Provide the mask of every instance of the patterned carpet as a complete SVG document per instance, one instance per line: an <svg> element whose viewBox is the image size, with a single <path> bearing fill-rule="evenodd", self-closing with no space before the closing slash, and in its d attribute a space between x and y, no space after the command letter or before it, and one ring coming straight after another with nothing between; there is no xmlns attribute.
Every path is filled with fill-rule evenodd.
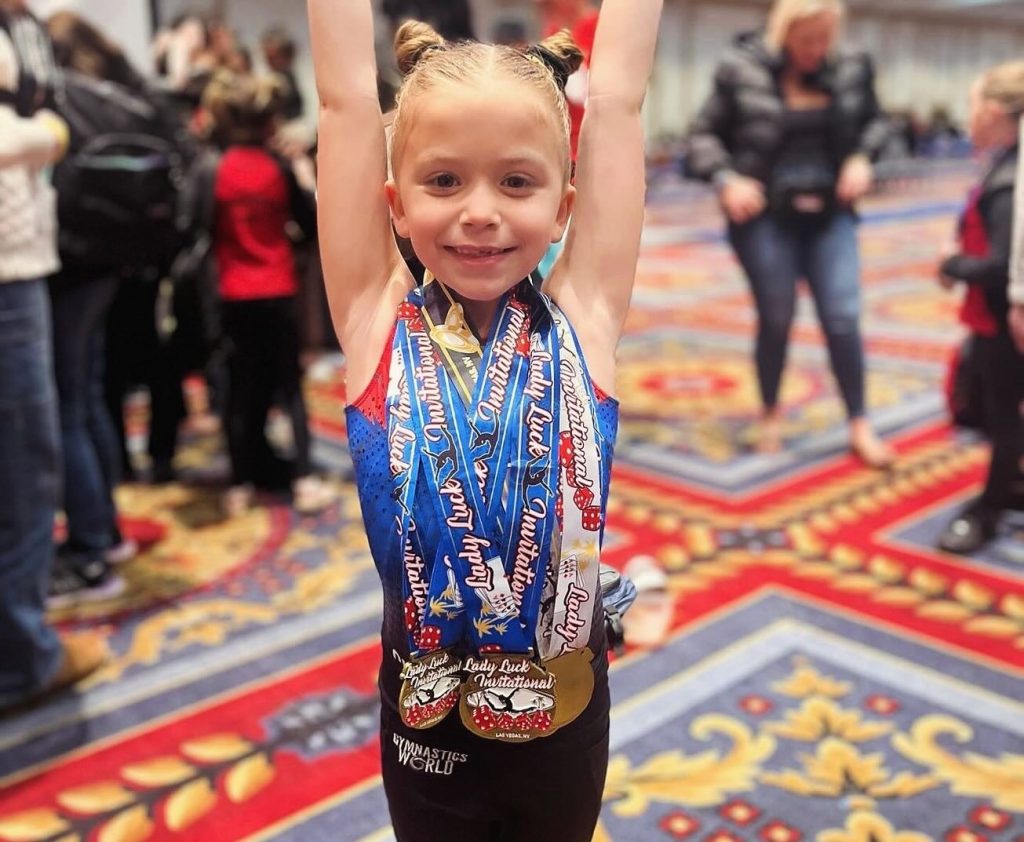
<svg viewBox="0 0 1024 842"><path fill-rule="evenodd" d="M846 453L841 412L807 300L803 299L784 389L786 450L770 458L750 452L757 398L748 355L753 318L746 290L721 237L719 218L706 196L665 179L653 186L638 288L621 359L622 423L609 517L607 559L620 565L639 552L655 555L668 570L676 608L671 635L657 650L633 650L612 664L612 756L598 841L693 840L697 842L1024 842L1024 519L1010 520L995 544L974 558L950 557L932 548L945 521L979 485L985 448L948 428L941 390L949 350L956 343L955 302L931 281L935 260L968 182L956 168L933 179L895 185L868 205L862 230L870 405L878 426L900 451L898 466L888 474L866 470ZM319 517L300 519L275 498L232 522L220 517L216 477L224 462L216 436L193 437L180 463L191 484L126 487L119 498L131 532L147 540L146 552L122 570L130 586L121 600L55 619L104 629L117 657L87 688L0 723L0 841L268 840L378 842L391 839L378 772L375 692L380 604L346 460L339 371L309 384L321 461L341 479L342 503Z"/></svg>

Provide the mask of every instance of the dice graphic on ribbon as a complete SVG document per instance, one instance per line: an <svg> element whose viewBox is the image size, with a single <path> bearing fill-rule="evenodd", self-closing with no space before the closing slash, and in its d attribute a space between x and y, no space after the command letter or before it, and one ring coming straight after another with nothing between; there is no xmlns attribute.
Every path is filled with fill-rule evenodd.
<svg viewBox="0 0 1024 842"><path fill-rule="evenodd" d="M583 510L582 517L582 524L584 530L591 531L600 531L603 520L601 509L599 506L590 506Z"/></svg>
<svg viewBox="0 0 1024 842"><path fill-rule="evenodd" d="M579 510L583 511L592 505L594 498L594 493L590 488L582 487L576 490L573 498L576 505Z"/></svg>

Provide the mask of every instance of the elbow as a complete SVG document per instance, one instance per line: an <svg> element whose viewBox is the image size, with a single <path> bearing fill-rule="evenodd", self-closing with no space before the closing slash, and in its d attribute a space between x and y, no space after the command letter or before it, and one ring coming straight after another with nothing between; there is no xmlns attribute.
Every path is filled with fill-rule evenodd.
<svg viewBox="0 0 1024 842"><path fill-rule="evenodd" d="M379 112L379 103L376 77L375 73L369 73L360 78L350 80L350 84L342 85L318 85L317 91L319 102L319 109L321 116L333 113L348 113L363 110L369 106Z"/></svg>
<svg viewBox="0 0 1024 842"><path fill-rule="evenodd" d="M586 103L586 113L602 119L613 119L617 121L640 121L644 99L644 91L636 92L628 90L625 86L613 86L597 87L591 86Z"/></svg>
<svg viewBox="0 0 1024 842"><path fill-rule="evenodd" d="M616 103L620 108L639 112L643 106L648 86L649 73L638 74L636 68L623 63L614 63L610 66L607 62L602 66L598 66L591 69L588 82L588 104L595 100Z"/></svg>

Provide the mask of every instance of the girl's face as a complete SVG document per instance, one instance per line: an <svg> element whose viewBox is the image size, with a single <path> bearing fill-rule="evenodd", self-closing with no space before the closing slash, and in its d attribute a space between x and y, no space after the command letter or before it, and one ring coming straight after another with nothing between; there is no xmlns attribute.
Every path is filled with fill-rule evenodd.
<svg viewBox="0 0 1024 842"><path fill-rule="evenodd" d="M541 93L514 81L503 81L480 88L456 83L443 84L409 103L403 147L397 150L396 177L385 186L397 234L410 239L417 256L434 275L462 297L472 301L495 301L536 268L550 243L561 239L576 195L565 179L565 147L554 114Z"/></svg>
<svg viewBox="0 0 1024 842"><path fill-rule="evenodd" d="M973 145L978 149L984 150L997 147L1006 142L1008 135L1012 135L1015 127L1005 109L996 101L982 95L983 82L979 80L972 85L969 98L968 134Z"/></svg>
<svg viewBox="0 0 1024 842"><path fill-rule="evenodd" d="M840 14L833 10L827 10L795 21L789 28L784 44L785 50L789 64L799 73L809 74L818 71L835 44L839 32Z"/></svg>

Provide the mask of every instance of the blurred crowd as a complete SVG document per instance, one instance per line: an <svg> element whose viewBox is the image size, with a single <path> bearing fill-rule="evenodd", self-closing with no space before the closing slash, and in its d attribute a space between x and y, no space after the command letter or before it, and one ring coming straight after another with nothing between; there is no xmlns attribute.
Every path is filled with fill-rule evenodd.
<svg viewBox="0 0 1024 842"><path fill-rule="evenodd" d="M303 120L305 104L295 77L296 42L283 28L272 28L261 38L258 62L222 21L189 14L156 35L153 68L137 69L95 25L68 11L39 21L21 0L0 3L0 375L0 464L4 496L19 495L0 515L3 661L0 671L0 706L72 682L97 667L105 654L99 639L84 633L60 638L45 624L44 609L116 596L125 586L115 567L137 554L136 542L122 533L113 491L125 479L161 483L176 479L174 459L186 410L184 383L190 374L201 373L213 411L198 419L210 431L222 428L230 461L230 482L222 498L226 517L245 511L258 489L290 494L296 510L314 514L333 501L334 489L311 470L307 416L301 388L302 348L321 348L330 334L316 276L313 135ZM149 391L147 453L135 453L125 421L125 400L141 386ZM275 413L288 435L267 438Z"/></svg>

